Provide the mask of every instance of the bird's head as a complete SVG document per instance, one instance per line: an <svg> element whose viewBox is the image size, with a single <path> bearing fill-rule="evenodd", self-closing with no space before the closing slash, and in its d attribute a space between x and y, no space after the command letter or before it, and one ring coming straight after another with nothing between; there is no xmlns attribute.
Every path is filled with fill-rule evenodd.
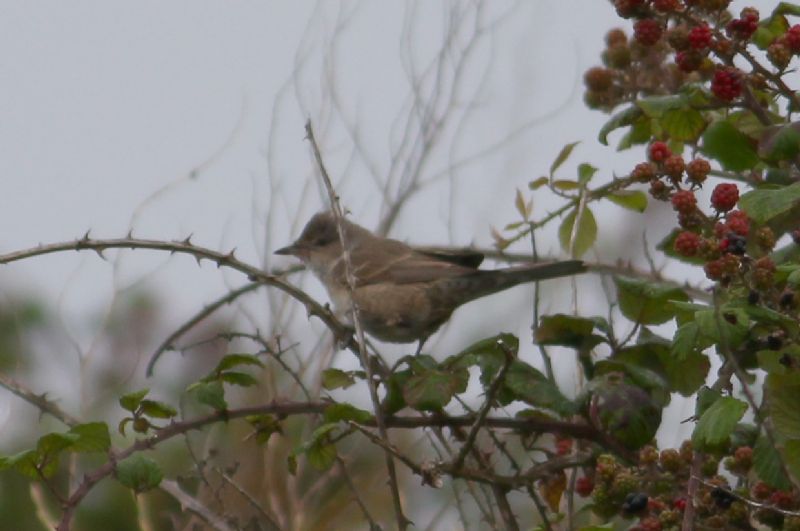
<svg viewBox="0 0 800 531"><path fill-rule="evenodd" d="M314 215L307 223L298 239L290 245L277 250L274 254L295 256L314 269L320 269L338 260L342 254L342 248L338 230L337 220L332 212L326 211ZM369 232L345 219L340 219L344 232L345 240L351 248L360 243L362 239L372 236Z"/></svg>

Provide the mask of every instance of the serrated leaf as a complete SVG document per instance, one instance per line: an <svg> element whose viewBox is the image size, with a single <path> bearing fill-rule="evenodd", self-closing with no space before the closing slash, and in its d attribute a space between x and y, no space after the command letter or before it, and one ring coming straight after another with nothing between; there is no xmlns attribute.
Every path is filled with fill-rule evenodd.
<svg viewBox="0 0 800 531"><path fill-rule="evenodd" d="M130 393L124 395L119 399L119 403L122 408L131 412L135 412L138 408L140 403L145 396L149 393L149 388L145 388L138 391Z"/></svg>
<svg viewBox="0 0 800 531"><path fill-rule="evenodd" d="M727 120L720 120L710 124L702 136L701 151L708 156L720 162L724 169L735 171L742 171L750 169L760 162L758 155L755 150L753 141L743 133L738 130Z"/></svg>
<svg viewBox="0 0 800 531"><path fill-rule="evenodd" d="M187 392L193 393L198 401L203 404L210 406L217 410L222 410L227 409L227 403L224 398L224 391L223 384L219 381L215 381L205 382L201 381L193 384L187 388Z"/></svg>
<svg viewBox="0 0 800 531"><path fill-rule="evenodd" d="M513 399L520 400L530 405L552 411L563 417L567 417L575 413L577 409L575 403L563 395L559 389L538 370L520 360L514 360L507 371L503 388L506 392L506 397L499 401L505 405ZM487 387L488 382L484 382L484 387Z"/></svg>
<svg viewBox="0 0 800 531"><path fill-rule="evenodd" d="M763 224L782 214L788 212L800 202L800 183L796 183L788 186L766 189L764 188L750 191L741 196L739 203L739 207L752 219L758 224Z"/></svg>
<svg viewBox="0 0 800 531"><path fill-rule="evenodd" d="M235 371L228 371L220 373L219 377L220 380L231 385L235 385L245 387L255 386L258 385L258 380L253 376L246 373Z"/></svg>
<svg viewBox="0 0 800 531"><path fill-rule="evenodd" d="M715 447L727 441L732 432L747 410L747 403L731 397L722 397L715 401L702 415L698 421L692 436L693 445L700 450L710 447Z"/></svg>
<svg viewBox="0 0 800 531"><path fill-rule="evenodd" d="M654 118L661 118L667 111L685 108L688 103L688 97L679 93L678 95L653 96L642 98L636 101L636 105L649 117Z"/></svg>
<svg viewBox="0 0 800 531"><path fill-rule="evenodd" d="M334 368L323 370L322 375L322 386L328 390L332 390L340 388L345 389L355 384L355 379L351 373Z"/></svg>
<svg viewBox="0 0 800 531"><path fill-rule="evenodd" d="M633 105L617 113L603 125L598 135L598 140L604 145L608 146L608 134L619 128L633 124L643 113L639 107Z"/></svg>
<svg viewBox="0 0 800 531"><path fill-rule="evenodd" d="M757 440L753 450L753 468L758 478L774 488L784 490L791 487L791 483L784 473L782 463L782 458L778 451L766 435L760 435Z"/></svg>
<svg viewBox="0 0 800 531"><path fill-rule="evenodd" d="M591 209L585 207L582 211L578 223L577 230L573 231L576 220L576 216L578 209L573 209L563 220L559 228L559 240L563 249L575 258L579 258L593 246L597 236L597 224Z"/></svg>
<svg viewBox="0 0 800 531"><path fill-rule="evenodd" d="M152 489L158 487L163 478L163 473L158 465L152 460L140 454L136 454L128 458L117 464L116 471L116 478L125 486L131 489L138 494Z"/></svg>
<svg viewBox="0 0 800 531"><path fill-rule="evenodd" d="M72 427L68 432L78 437L72 445L71 450L78 452L106 452L111 446L110 436L107 424L103 422L92 422L77 425Z"/></svg>
<svg viewBox="0 0 800 531"><path fill-rule="evenodd" d="M647 325L664 323L672 318L675 314L674 308L667 303L672 300L683 301L689 301L688 297L681 289L669 284L622 277L615 277L615 282L617 289L617 297L620 310L624 316L632 321Z"/></svg>
<svg viewBox="0 0 800 531"><path fill-rule="evenodd" d="M647 196L644 192L636 190L620 190L606 195L605 198L618 205L624 208L638 212L645 212L648 203Z"/></svg>
<svg viewBox="0 0 800 531"><path fill-rule="evenodd" d="M697 140L703 132L707 123L703 116L699 111L689 108L684 108L667 111L659 122L663 130L672 140L684 142L693 142Z"/></svg>
<svg viewBox="0 0 800 531"><path fill-rule="evenodd" d="M254 365L259 367L263 367L263 364L256 356L248 354L240 354L230 354L223 357L218 364L215 370L217 372L221 372L240 365Z"/></svg>
<svg viewBox="0 0 800 531"><path fill-rule="evenodd" d="M446 371L431 369L415 375L408 379L403 388L403 395L405 402L408 406L421 411L439 411L449 403L455 394L465 392L468 381L468 372L464 370Z"/></svg>
<svg viewBox="0 0 800 531"><path fill-rule="evenodd" d="M140 406L142 413L146 416L154 418L160 418L167 419L177 415L177 411L171 406L162 402L150 400L141 400Z"/></svg>
<svg viewBox="0 0 800 531"><path fill-rule="evenodd" d="M549 172L551 177L555 172L568 158L571 154L573 150L580 142L573 142L564 146L559 153L551 165Z"/></svg>
<svg viewBox="0 0 800 531"><path fill-rule="evenodd" d="M536 342L542 345L557 345L570 347L578 349L587 350L592 348L604 340L601 336L592 334L595 324L594 320L563 314L556 314L542 317L535 333Z"/></svg>
<svg viewBox="0 0 800 531"><path fill-rule="evenodd" d="M764 387L767 400L769 416L772 420L776 432L787 439L800 439L800 377L795 373L783 375L772 373L767 376Z"/></svg>
<svg viewBox="0 0 800 531"><path fill-rule="evenodd" d="M800 476L800 440L796 439L785 441L783 451L783 457L788 471L794 478L796 481Z"/></svg>
<svg viewBox="0 0 800 531"><path fill-rule="evenodd" d="M327 407L324 412L324 418L326 423L333 423L348 420L363 424L372 419L372 414L369 412L346 403L337 403Z"/></svg>
<svg viewBox="0 0 800 531"><path fill-rule="evenodd" d="M798 129L799 123L795 122L786 125L769 127L763 133L759 141L758 152L762 158L773 162L788 161L794 161L800 154L800 131Z"/></svg>

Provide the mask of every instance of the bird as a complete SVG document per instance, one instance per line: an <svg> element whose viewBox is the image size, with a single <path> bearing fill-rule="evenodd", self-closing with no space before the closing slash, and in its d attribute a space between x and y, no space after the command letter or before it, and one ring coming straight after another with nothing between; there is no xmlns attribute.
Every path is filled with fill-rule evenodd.
<svg viewBox="0 0 800 531"><path fill-rule="evenodd" d="M340 216L338 220L332 211L323 211L316 214L308 221L298 238L288 246L276 250L274 254L295 256L319 279L326 289L337 313L350 316L355 302L361 326L372 337L391 343L418 343L417 354L421 352L426 340L442 326L459 306L479 298L525 283L579 274L587 269L580 259L531 264L492 270L478 269L484 258L482 253L469 250L441 250L433 248L414 247L400 241L375 235L367 229ZM348 284L346 264L339 232L340 223L348 251L353 283L352 287Z"/></svg>

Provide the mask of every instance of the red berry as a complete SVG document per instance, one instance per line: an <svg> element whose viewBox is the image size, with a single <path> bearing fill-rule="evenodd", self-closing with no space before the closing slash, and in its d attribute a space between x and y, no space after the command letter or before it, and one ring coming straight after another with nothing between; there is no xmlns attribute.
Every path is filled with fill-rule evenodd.
<svg viewBox="0 0 800 531"><path fill-rule="evenodd" d="M742 236L747 236L749 232L749 220L746 214L741 211L738 210L727 213L726 220L727 229Z"/></svg>
<svg viewBox="0 0 800 531"><path fill-rule="evenodd" d="M572 449L573 444L573 440L568 438L562 438L557 440L556 445L556 450L557 454L562 456L570 453Z"/></svg>
<svg viewBox="0 0 800 531"><path fill-rule="evenodd" d="M727 33L734 38L745 40L749 39L758 27L759 17L759 12L755 9L750 7L742 10L741 13L740 18L732 20L726 27Z"/></svg>
<svg viewBox="0 0 800 531"><path fill-rule="evenodd" d="M716 186L711 195L711 204L717 211L726 212L734 208L739 199L739 193L737 185L732 183L721 183Z"/></svg>
<svg viewBox="0 0 800 531"><path fill-rule="evenodd" d="M800 53L800 25L794 25L784 34L783 38L785 43L788 47L792 53Z"/></svg>
<svg viewBox="0 0 800 531"><path fill-rule="evenodd" d="M575 489L576 493L582 497L588 497L592 492L594 488L594 482L591 477L583 476L578 478L575 485Z"/></svg>
<svg viewBox="0 0 800 531"><path fill-rule="evenodd" d="M673 507L678 510L681 511L685 510L687 503L686 498L680 497L682 498L678 498L673 501Z"/></svg>
<svg viewBox="0 0 800 531"><path fill-rule="evenodd" d="M623 18L630 18L643 10L644 0L615 0L614 4L618 15Z"/></svg>
<svg viewBox="0 0 800 531"><path fill-rule="evenodd" d="M654 141L650 146L648 152L650 160L654 162L661 162L672 154L671 151L665 142L659 141Z"/></svg>
<svg viewBox="0 0 800 531"><path fill-rule="evenodd" d="M698 50L704 49L710 46L712 38L712 32L708 25L702 24L693 27L690 31L688 37L691 47Z"/></svg>
<svg viewBox="0 0 800 531"><path fill-rule="evenodd" d="M704 267L704 270L707 277L711 280L718 280L723 277L724 271L724 266L723 262L719 259L708 262Z"/></svg>
<svg viewBox="0 0 800 531"><path fill-rule="evenodd" d="M731 101L741 95L742 87L741 73L735 68L728 67L718 69L715 73L711 85L711 89L715 96L720 99L726 101Z"/></svg>
<svg viewBox="0 0 800 531"><path fill-rule="evenodd" d="M633 170L630 175L631 179L632 179L638 182L648 182L656 177L656 170L655 166L651 163L646 162L637 164Z"/></svg>
<svg viewBox="0 0 800 531"><path fill-rule="evenodd" d="M697 255L700 245L700 238L696 233L685 231L678 235L674 242L674 248L677 253L683 256L689 257Z"/></svg>
<svg viewBox="0 0 800 531"><path fill-rule="evenodd" d="M697 158L688 163L686 170L689 180L697 184L704 182L711 168L709 162L706 160L701 158Z"/></svg>
<svg viewBox="0 0 800 531"><path fill-rule="evenodd" d="M769 503L778 507L782 509L791 509L795 506L794 498L791 492L783 491L775 491L770 495L769 499Z"/></svg>
<svg viewBox="0 0 800 531"><path fill-rule="evenodd" d="M677 10L679 5L678 0L653 0L653 8L657 11L665 13L675 11Z"/></svg>
<svg viewBox="0 0 800 531"><path fill-rule="evenodd" d="M663 30L660 24L655 19L643 19L636 22L634 26L634 38L641 44L647 46L654 45L661 37Z"/></svg>
<svg viewBox="0 0 800 531"><path fill-rule="evenodd" d="M686 190L679 190L672 195L671 202L674 210L685 213L693 211L696 207L696 198L693 192Z"/></svg>

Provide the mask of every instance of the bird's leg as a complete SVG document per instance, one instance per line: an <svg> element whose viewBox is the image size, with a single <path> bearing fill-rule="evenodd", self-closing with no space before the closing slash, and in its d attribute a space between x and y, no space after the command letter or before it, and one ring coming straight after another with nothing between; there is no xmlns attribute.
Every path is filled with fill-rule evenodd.
<svg viewBox="0 0 800 531"><path fill-rule="evenodd" d="M420 338L418 343L418 347L415 353L415 356L417 356L421 353L423 346L426 341L428 337L429 336L425 336Z"/></svg>

